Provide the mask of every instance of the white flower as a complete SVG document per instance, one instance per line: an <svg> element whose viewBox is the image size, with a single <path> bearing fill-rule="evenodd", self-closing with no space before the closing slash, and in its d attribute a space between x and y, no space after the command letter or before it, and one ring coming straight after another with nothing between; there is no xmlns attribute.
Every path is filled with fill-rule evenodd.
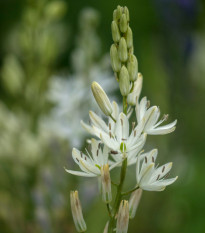
<svg viewBox="0 0 205 233"><path fill-rule="evenodd" d="M166 115L157 123L158 120L160 116L160 112L159 107L155 106L153 106L149 108L149 102L145 96L139 103L137 100L136 107L136 115L138 123L140 123L143 119L144 121L144 127L143 131L151 135L161 135L170 133L174 131L176 127L175 126L177 122L177 120L176 120L169 124L163 126L157 127L166 120L168 115Z"/></svg>
<svg viewBox="0 0 205 233"><path fill-rule="evenodd" d="M165 179L165 175L168 174L172 167L172 163L168 163L164 165L157 168L157 166L155 169L155 161L158 153L157 149L155 149L149 152L138 156L136 166L136 174L137 184L141 189L149 191L163 191L166 187L166 186L171 184L176 181L177 177L169 179Z"/></svg>
<svg viewBox="0 0 205 233"><path fill-rule="evenodd" d="M92 157L88 152L88 156L84 154L78 150L74 148L73 148L72 152L72 156L74 160L79 166L82 171L76 171L65 169L68 173L79 176L92 177L101 176L101 168L104 165L108 164L108 159L109 151L108 147L104 146L102 151L100 142L94 139L91 139L91 151ZM109 168L110 170L114 168L114 167L118 165L117 163L112 163L112 164Z"/></svg>
<svg viewBox="0 0 205 233"><path fill-rule="evenodd" d="M115 161L119 161L126 157L128 158L128 165L129 165L136 162L136 157L144 145L146 140L146 134L141 134L142 130L143 123L138 124L134 129L133 128L130 135L129 132L129 123L128 118L124 113L120 113L118 117L116 123L115 128L113 131L111 128L109 133L107 133L103 131L100 133L100 137L103 143L108 146L111 150L111 155L112 153L115 160ZM94 126L93 126L94 130L99 130Z"/></svg>

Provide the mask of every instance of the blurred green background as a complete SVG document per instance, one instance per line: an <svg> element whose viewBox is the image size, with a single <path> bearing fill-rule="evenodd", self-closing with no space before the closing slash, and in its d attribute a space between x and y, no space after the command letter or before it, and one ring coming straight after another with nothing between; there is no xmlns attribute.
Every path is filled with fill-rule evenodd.
<svg viewBox="0 0 205 233"><path fill-rule="evenodd" d="M159 148L159 162L174 161L172 176L179 175L178 181L161 193L144 192L136 217L129 224L129 233L169 233L173 232L200 233L205 232L205 181L205 155L205 136L204 131L205 97L205 20L204 1L190 0L163 0L109 1L79 0L75 1L39 0L0 0L0 196L0 233L48 233L75 232L69 204L69 190L79 189L89 233L103 232L107 217L106 209L99 197L96 179L78 178L65 173L64 167L78 169L71 158L71 150L73 146L84 147L86 135L79 125L80 118L87 120L89 109L93 108L98 111L90 93L90 84L92 80L98 80L113 99L119 99L119 92L110 67L109 51L112 41L110 27L113 11L118 4L129 7L131 18L130 25L133 31L135 53L139 62L139 69L144 78L142 96L147 96L153 105L159 105L162 113L170 113L170 120L178 119L177 130L173 134L165 136L149 137L146 149ZM133 166L127 173L127 186L132 186L136 180ZM117 171L112 174L116 179L118 175Z"/></svg>

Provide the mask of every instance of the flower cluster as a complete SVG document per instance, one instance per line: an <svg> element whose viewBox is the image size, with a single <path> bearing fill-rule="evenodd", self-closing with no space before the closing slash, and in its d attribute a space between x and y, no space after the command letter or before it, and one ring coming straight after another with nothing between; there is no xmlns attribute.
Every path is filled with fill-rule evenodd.
<svg viewBox="0 0 205 233"><path fill-rule="evenodd" d="M162 126L160 125L167 120L167 115L163 116L160 121L160 109L156 106L149 106L150 104L146 97L140 99L143 77L138 71L138 63L136 58L133 54L132 31L129 25L129 12L127 8L118 6L113 15L113 21L111 25L114 43L111 47L110 53L112 66L119 84L120 91L123 98L123 109L114 101L111 103L106 93L97 82L93 82L91 87L95 100L107 119L98 115L91 111L89 112L90 120L90 124L81 121L82 126L90 134L98 139L92 138L90 141L91 151L86 150L87 155L74 148L72 152L73 159L82 171L65 170L74 175L89 177L95 177L97 176L101 178L101 187L102 199L107 205L110 218L105 228L104 232L112 232L115 227L117 233L126 233L128 230L129 217L131 220L135 215L141 196L142 190L153 191L160 191L164 190L166 186L171 184L178 178L165 179L172 166L172 162L159 167L155 166L158 150L154 149L146 153L142 151L146 141L147 135L162 135L170 133L175 130L176 121ZM134 188L125 194L131 194L129 201L122 200L123 194L122 189L127 167L134 164L136 167L136 183ZM121 167L120 181L117 185L117 193L115 197L112 196L110 170L116 167ZM136 121L130 124L130 116L135 111ZM114 198L114 205L111 203Z"/></svg>

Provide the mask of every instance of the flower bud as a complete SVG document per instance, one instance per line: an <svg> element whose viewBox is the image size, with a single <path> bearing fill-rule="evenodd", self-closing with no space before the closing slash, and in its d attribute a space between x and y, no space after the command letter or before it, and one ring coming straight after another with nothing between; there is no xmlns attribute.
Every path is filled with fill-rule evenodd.
<svg viewBox="0 0 205 233"><path fill-rule="evenodd" d="M125 14L123 13L121 17L120 18L120 30L123 34L124 33L126 32L128 27L127 18Z"/></svg>
<svg viewBox="0 0 205 233"><path fill-rule="evenodd" d="M120 39L118 51L118 55L121 61L122 62L126 62L128 58L127 46L126 41L124 37L123 37Z"/></svg>
<svg viewBox="0 0 205 233"><path fill-rule="evenodd" d="M141 92L142 86L143 78L141 74L142 73L138 73L138 77L136 81L135 80L133 90L132 92L128 94L127 101L128 104L134 106L136 105L136 99L139 98Z"/></svg>
<svg viewBox="0 0 205 233"><path fill-rule="evenodd" d="M128 26L128 28L126 38L127 47L128 49L132 47L133 45L133 36L131 28Z"/></svg>
<svg viewBox="0 0 205 233"><path fill-rule="evenodd" d="M112 113L112 106L108 97L102 88L97 82L93 82L91 86L91 87L93 94L94 97L98 105L102 111L106 116L110 116Z"/></svg>
<svg viewBox="0 0 205 233"><path fill-rule="evenodd" d="M113 20L116 21L117 21L117 12L116 8L113 12Z"/></svg>
<svg viewBox="0 0 205 233"><path fill-rule="evenodd" d="M138 62L136 57L134 57L136 56L132 54L129 59L127 66L129 74L130 80L131 81L135 81L137 79L138 71Z"/></svg>
<svg viewBox="0 0 205 233"><path fill-rule="evenodd" d="M118 5L117 8L116 15L116 19L119 20L122 14L122 7Z"/></svg>
<svg viewBox="0 0 205 233"><path fill-rule="evenodd" d="M78 232L82 232L86 231L87 227L83 217L81 204L79 199L78 192L79 191L71 191L70 194L71 209L73 218L75 225L76 229Z"/></svg>
<svg viewBox="0 0 205 233"><path fill-rule="evenodd" d="M112 21L111 28L113 41L116 43L119 42L120 38L120 34L118 26L116 22L117 21Z"/></svg>
<svg viewBox="0 0 205 233"><path fill-rule="evenodd" d="M126 67L124 66L123 66L120 71L119 79L119 83L120 91L122 95L122 96L126 96L128 95L130 90L130 86L129 75Z"/></svg>
<svg viewBox="0 0 205 233"><path fill-rule="evenodd" d="M108 164L101 166L101 180L102 190L101 188L102 194L102 200L106 203L108 203L112 201L112 198L111 183L109 168L109 165Z"/></svg>
<svg viewBox="0 0 205 233"><path fill-rule="evenodd" d="M113 44L110 49L111 64L114 71L115 72L119 72L121 68L121 63L119 59L118 54L117 48L115 44Z"/></svg>
<svg viewBox="0 0 205 233"><path fill-rule="evenodd" d="M128 23L130 20L129 11L127 7L125 5L124 10L124 12L126 16Z"/></svg>
<svg viewBox="0 0 205 233"><path fill-rule="evenodd" d="M57 20L64 16L66 12L67 8L67 7L66 3L62 1L56 0L57 1L53 1L46 5L45 12L46 16L50 19L53 20Z"/></svg>
<svg viewBox="0 0 205 233"><path fill-rule="evenodd" d="M139 204L141 197L142 193L142 189L138 189L134 191L131 195L129 201L129 213L130 219L133 219L134 218Z"/></svg>
<svg viewBox="0 0 205 233"><path fill-rule="evenodd" d="M116 233L127 233L128 229L129 219L129 206L128 201L124 200L122 200L120 204L120 205L118 213L117 220Z"/></svg>

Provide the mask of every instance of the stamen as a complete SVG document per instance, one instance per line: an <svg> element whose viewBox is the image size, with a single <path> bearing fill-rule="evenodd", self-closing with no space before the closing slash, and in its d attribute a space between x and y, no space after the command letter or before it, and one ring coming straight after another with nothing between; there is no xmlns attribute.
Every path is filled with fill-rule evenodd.
<svg viewBox="0 0 205 233"><path fill-rule="evenodd" d="M110 139L112 137L111 132L109 132Z"/></svg>
<svg viewBox="0 0 205 233"><path fill-rule="evenodd" d="M145 158L145 163L149 162L148 161L146 155Z"/></svg>
<svg viewBox="0 0 205 233"><path fill-rule="evenodd" d="M117 151L113 151L113 150L109 153L114 154L118 154L118 152Z"/></svg>
<svg viewBox="0 0 205 233"><path fill-rule="evenodd" d="M154 157L152 155L152 161L154 164Z"/></svg>
<svg viewBox="0 0 205 233"><path fill-rule="evenodd" d="M98 148L97 151L97 157L99 153L99 152Z"/></svg>
<svg viewBox="0 0 205 233"><path fill-rule="evenodd" d="M98 144L98 149L100 149L101 143Z"/></svg>
<svg viewBox="0 0 205 233"><path fill-rule="evenodd" d="M111 123L109 123L109 130L111 130Z"/></svg>
<svg viewBox="0 0 205 233"><path fill-rule="evenodd" d="M165 166L163 166L162 170L162 174L164 172L165 168Z"/></svg>
<svg viewBox="0 0 205 233"><path fill-rule="evenodd" d="M134 132L134 137L136 137L136 129Z"/></svg>
<svg viewBox="0 0 205 233"><path fill-rule="evenodd" d="M79 163L79 159L77 158L76 159Z"/></svg>
<svg viewBox="0 0 205 233"><path fill-rule="evenodd" d="M123 127L123 119L119 119L121 120L121 124Z"/></svg>
<svg viewBox="0 0 205 233"><path fill-rule="evenodd" d="M83 155L82 150L80 153L82 159Z"/></svg>
<svg viewBox="0 0 205 233"><path fill-rule="evenodd" d="M167 122L167 120L169 116L168 114L164 114L163 118L165 122L166 120Z"/></svg>
<svg viewBox="0 0 205 233"><path fill-rule="evenodd" d="M121 139L122 141L126 141L128 139L122 138Z"/></svg>
<svg viewBox="0 0 205 233"><path fill-rule="evenodd" d="M137 123L133 122L132 123L132 130L134 130L135 124Z"/></svg>
<svg viewBox="0 0 205 233"><path fill-rule="evenodd" d="M85 160L87 160L87 157L85 157Z"/></svg>
<svg viewBox="0 0 205 233"><path fill-rule="evenodd" d="M146 107L149 108L150 106L150 101L148 99Z"/></svg>
<svg viewBox="0 0 205 233"><path fill-rule="evenodd" d="M160 176L161 175L158 175L156 180L159 180Z"/></svg>

